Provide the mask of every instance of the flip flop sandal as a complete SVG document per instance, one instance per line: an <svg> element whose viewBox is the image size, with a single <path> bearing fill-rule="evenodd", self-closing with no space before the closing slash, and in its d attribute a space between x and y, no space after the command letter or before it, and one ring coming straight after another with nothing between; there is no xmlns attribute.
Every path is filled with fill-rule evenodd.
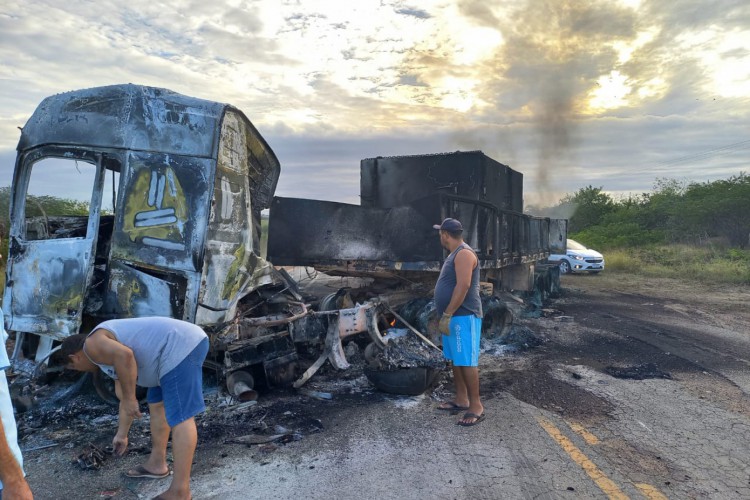
<svg viewBox="0 0 750 500"><path fill-rule="evenodd" d="M140 465L125 473L125 475L130 478L140 478L159 479L164 478L170 475L169 469L166 473L159 474L151 472L144 468L144 467Z"/></svg>
<svg viewBox="0 0 750 500"><path fill-rule="evenodd" d="M484 412L480 415L470 412L466 412L461 420L457 422L457 426L458 425L467 427L476 425L482 421L486 418L486 414ZM462 421L470 418L476 419L472 422L466 423Z"/></svg>
<svg viewBox="0 0 750 500"><path fill-rule="evenodd" d="M464 407L457 404L454 402L450 401L443 404L451 405L447 407L438 406L436 409L442 411L455 412L468 410L468 407Z"/></svg>

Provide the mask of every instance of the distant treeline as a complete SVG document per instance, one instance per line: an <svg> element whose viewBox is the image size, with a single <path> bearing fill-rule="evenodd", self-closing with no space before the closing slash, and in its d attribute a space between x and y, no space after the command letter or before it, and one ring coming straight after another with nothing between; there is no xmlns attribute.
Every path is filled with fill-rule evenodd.
<svg viewBox="0 0 750 500"><path fill-rule="evenodd" d="M569 218L569 236L597 249L635 247L652 244L673 243L698 243L720 240L731 246L743 249L750 246L750 176L741 173L728 179L702 183L661 179L656 181L653 192L614 199L600 187L588 186L566 196L556 206L539 209L530 207L527 211L536 215ZM89 210L88 203L50 196L29 196L26 209L26 216L85 215ZM9 224L10 186L0 187L0 233L6 243Z"/></svg>
<svg viewBox="0 0 750 500"><path fill-rule="evenodd" d="M26 212L27 217L66 215L87 215L89 212L89 203L80 201L50 196L29 196L27 201ZM0 187L0 232L5 242L9 229L9 211L11 192L10 186Z"/></svg>
<svg viewBox="0 0 750 500"><path fill-rule="evenodd" d="M744 249L750 245L750 176L741 173L728 179L701 183L661 179L656 181L653 192L614 199L599 187L588 186L566 196L554 207L530 211L539 215L558 217L562 214L569 214L569 236L595 248L611 248L634 247L652 244L675 243L700 244L708 241L724 243L732 247Z"/></svg>

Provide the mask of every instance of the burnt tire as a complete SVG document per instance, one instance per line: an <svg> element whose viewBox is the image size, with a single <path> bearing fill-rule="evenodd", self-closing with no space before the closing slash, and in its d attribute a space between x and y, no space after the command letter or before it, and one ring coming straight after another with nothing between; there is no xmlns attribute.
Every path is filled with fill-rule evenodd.
<svg viewBox="0 0 750 500"><path fill-rule="evenodd" d="M114 379L97 370L93 375L93 385L96 392L102 400L112 405L119 405L119 400L116 395ZM147 388L136 386L136 397L140 403L145 403L147 392Z"/></svg>
<svg viewBox="0 0 750 500"><path fill-rule="evenodd" d="M495 296L482 300L482 305L484 312L484 316L482 322L482 336L488 338L502 338L509 332L513 322L513 316L512 312L505 303Z"/></svg>

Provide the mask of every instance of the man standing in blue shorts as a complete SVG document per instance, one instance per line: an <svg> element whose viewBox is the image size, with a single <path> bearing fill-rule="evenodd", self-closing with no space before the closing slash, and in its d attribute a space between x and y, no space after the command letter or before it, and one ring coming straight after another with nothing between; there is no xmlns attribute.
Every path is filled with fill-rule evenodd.
<svg viewBox="0 0 750 500"><path fill-rule="evenodd" d="M482 309L479 290L479 266L477 256L471 247L463 241L463 226L457 219L447 218L442 223L433 227L439 231L441 245L450 252L443 265L436 285L434 295L436 308L440 318L439 329L442 334L443 354L452 364L456 395L454 400L440 405L438 409L452 411L467 411L457 425L474 426L485 418L484 408L480 400L478 367L479 349L482 319Z"/></svg>
<svg viewBox="0 0 750 500"><path fill-rule="evenodd" d="M129 432L133 419L141 417L136 396L136 385L148 388L147 400L149 404L152 450L146 462L127 473L128 477L161 478L170 475L166 460L167 441L171 430L174 462L174 476L169 489L155 498L162 499L191 499L190 472L197 441L197 430L193 416L205 410L202 389L202 366L208 351L208 337L200 327L184 321L161 317L114 319L100 324L88 335L74 335L63 340L61 351L68 361L68 367L80 371L95 371L99 369L115 380L116 394L120 400L118 430L113 440L114 453L121 456L127 450Z"/></svg>

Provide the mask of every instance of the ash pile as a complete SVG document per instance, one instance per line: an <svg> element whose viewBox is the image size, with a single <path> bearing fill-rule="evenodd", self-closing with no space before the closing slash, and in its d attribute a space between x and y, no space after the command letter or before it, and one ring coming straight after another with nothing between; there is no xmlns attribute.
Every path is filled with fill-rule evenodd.
<svg viewBox="0 0 750 500"><path fill-rule="evenodd" d="M448 366L440 350L428 345L407 329L391 329L384 338L386 346L380 351L374 343L369 344L365 352L365 356L368 363L368 368L376 370L396 370L406 368L415 368L422 367L441 370Z"/></svg>

